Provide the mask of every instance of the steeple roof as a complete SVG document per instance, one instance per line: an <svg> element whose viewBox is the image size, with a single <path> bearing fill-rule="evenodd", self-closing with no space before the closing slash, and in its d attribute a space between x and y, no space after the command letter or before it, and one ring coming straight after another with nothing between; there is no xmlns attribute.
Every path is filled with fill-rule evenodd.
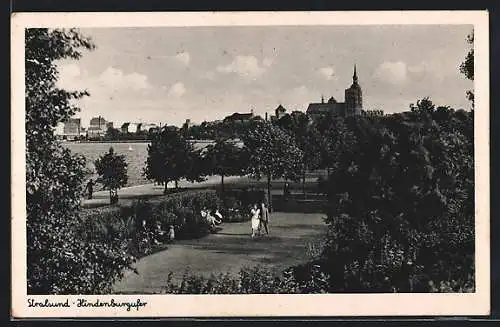
<svg viewBox="0 0 500 327"><path fill-rule="evenodd" d="M353 81L353 83L356 84L358 83L358 80L356 68L356 63L354 66Z"/></svg>

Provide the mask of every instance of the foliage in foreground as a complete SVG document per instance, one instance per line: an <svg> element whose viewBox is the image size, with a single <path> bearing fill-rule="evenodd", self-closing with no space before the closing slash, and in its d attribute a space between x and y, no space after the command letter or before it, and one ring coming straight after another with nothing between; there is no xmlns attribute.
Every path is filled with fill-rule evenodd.
<svg viewBox="0 0 500 327"><path fill-rule="evenodd" d="M85 164L84 158L74 155L58 143L53 134L53 130L59 123L71 117L79 109L71 104L73 100L86 96L86 92L68 91L57 88L56 84L58 76L56 61L63 59L80 59L82 50L90 50L95 47L90 40L80 35L77 30L32 29L26 29L25 37L26 133L26 182L27 228L27 294L76 294L107 293L114 282L133 261L129 256L123 256L123 243L120 239L104 243L91 236L83 238L76 231L80 225L79 213Z"/></svg>
<svg viewBox="0 0 500 327"><path fill-rule="evenodd" d="M355 145L344 150L329 182L328 238L323 257L333 288L347 292L366 291L378 292L424 292L442 289L461 291L474 289L474 167L473 112L456 111L446 107L435 107L430 100L425 99L412 106L411 111L380 118L371 119L356 117L347 122L356 139Z"/></svg>
<svg viewBox="0 0 500 327"><path fill-rule="evenodd" d="M205 277L186 271L180 282L173 282L171 273L168 275L166 285L164 286L163 293L176 294L299 294L326 293L328 290L328 276L323 273L317 266L312 266L305 279L297 279L292 269L286 270L281 276L277 275L270 270L259 266L250 268L246 267L241 269L237 278L228 273Z"/></svg>

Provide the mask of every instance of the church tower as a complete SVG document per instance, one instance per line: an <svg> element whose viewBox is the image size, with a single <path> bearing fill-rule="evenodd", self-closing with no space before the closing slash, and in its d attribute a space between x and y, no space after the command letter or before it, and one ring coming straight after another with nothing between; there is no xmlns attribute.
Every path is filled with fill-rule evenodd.
<svg viewBox="0 0 500 327"><path fill-rule="evenodd" d="M362 91L360 86L358 83L358 78L356 69L356 65L354 65L353 84L349 88L345 90L345 115L348 116L356 115L360 115L362 110Z"/></svg>

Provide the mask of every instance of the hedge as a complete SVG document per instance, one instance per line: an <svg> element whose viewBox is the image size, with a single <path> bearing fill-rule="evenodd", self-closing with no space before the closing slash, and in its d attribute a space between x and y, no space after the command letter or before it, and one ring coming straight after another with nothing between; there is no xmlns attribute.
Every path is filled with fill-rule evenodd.
<svg viewBox="0 0 500 327"><path fill-rule="evenodd" d="M83 210L81 227L79 232L83 235L93 235L105 240L117 239L126 242L128 246L128 253L138 257L151 253L152 249L149 245L155 240L161 243L166 240L158 232L157 226L166 235L170 225L174 226L176 239L189 239L202 237L213 231L206 220L202 218L200 213L203 208L213 211L219 209L223 217L224 222L244 221L250 219L249 211L251 204L260 202L264 193L262 190L247 189L228 192L222 198L213 190L194 190L170 194L146 200L137 200L132 205L120 207L116 205L105 207Z"/></svg>

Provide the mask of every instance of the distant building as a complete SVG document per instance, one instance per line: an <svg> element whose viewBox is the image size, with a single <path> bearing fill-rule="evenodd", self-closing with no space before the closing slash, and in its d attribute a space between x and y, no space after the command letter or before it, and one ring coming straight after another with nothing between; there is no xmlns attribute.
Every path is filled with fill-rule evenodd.
<svg viewBox="0 0 500 327"><path fill-rule="evenodd" d="M375 116L379 117L384 116L384 111L382 110L363 110L361 113L362 115L367 116Z"/></svg>
<svg viewBox="0 0 500 327"><path fill-rule="evenodd" d="M89 127L88 127L86 135L90 138L101 137L105 135L107 130L109 127L113 127L113 123L111 122L106 121L103 117L99 116L98 117L94 117L90 119Z"/></svg>
<svg viewBox="0 0 500 327"><path fill-rule="evenodd" d="M331 97L326 104L323 97L320 103L310 103L306 112L313 120L317 120L327 114L332 114L344 117L347 116L360 115L362 111L362 91L358 81L356 66L354 66L353 83L349 88L345 90L345 102L338 102L335 98Z"/></svg>
<svg viewBox="0 0 500 327"><path fill-rule="evenodd" d="M275 110L275 115L278 120L283 117L286 113L286 109L280 104Z"/></svg>
<svg viewBox="0 0 500 327"><path fill-rule="evenodd" d="M236 113L236 112L231 115L224 118L224 122L234 121L241 122L249 121L253 119L254 117L254 115L253 110L249 113Z"/></svg>
<svg viewBox="0 0 500 327"><path fill-rule="evenodd" d="M152 129L156 129L159 127L155 124L151 123L141 123L139 127L140 131L147 132L148 132Z"/></svg>
<svg viewBox="0 0 500 327"><path fill-rule="evenodd" d="M69 118L68 120L64 122L63 134L67 137L75 137L80 136L81 128L81 119L79 118Z"/></svg>
<svg viewBox="0 0 500 327"><path fill-rule="evenodd" d="M274 115L271 115L270 118L271 121L275 121L280 119L287 114L286 109L280 104L274 111Z"/></svg>

